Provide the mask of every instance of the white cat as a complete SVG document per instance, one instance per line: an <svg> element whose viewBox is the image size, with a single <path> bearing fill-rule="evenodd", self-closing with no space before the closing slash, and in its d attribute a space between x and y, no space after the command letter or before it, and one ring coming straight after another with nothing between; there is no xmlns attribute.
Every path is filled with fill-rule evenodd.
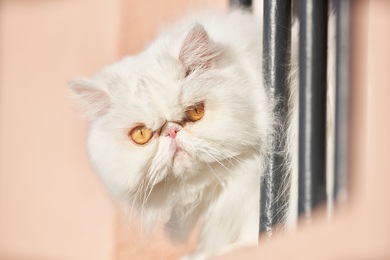
<svg viewBox="0 0 390 260"><path fill-rule="evenodd" d="M111 194L141 216L150 227L155 223L165 223L166 230L172 240L185 240L199 221L201 225L198 248L189 258L201 259L237 244L256 244L258 239L259 223L260 180L264 171L270 138L275 120L263 81L262 68L262 24L251 15L238 11L228 14L208 13L198 16L193 16L161 34L152 45L138 55L128 57L103 69L94 76L71 82L71 89L84 106L90 125L88 148L91 160L98 174Z"/></svg>

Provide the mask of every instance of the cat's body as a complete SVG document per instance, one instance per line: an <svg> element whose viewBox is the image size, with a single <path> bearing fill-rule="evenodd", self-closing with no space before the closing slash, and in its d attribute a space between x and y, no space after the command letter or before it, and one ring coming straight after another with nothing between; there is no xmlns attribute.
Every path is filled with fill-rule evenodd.
<svg viewBox="0 0 390 260"><path fill-rule="evenodd" d="M164 222L170 238L183 241L200 221L201 227L198 249L191 257L202 259L234 244L256 244L258 239L259 221L260 180L263 173L269 146L269 140L275 120L263 81L262 68L262 25L250 15L238 11L227 15L219 13L207 13L200 16L192 16L177 26L166 31L148 48L138 55L126 58L104 69L93 77L73 82L72 89L84 105L91 124L88 145L90 156L98 174L112 195L131 209L133 213L139 213L147 225Z"/></svg>

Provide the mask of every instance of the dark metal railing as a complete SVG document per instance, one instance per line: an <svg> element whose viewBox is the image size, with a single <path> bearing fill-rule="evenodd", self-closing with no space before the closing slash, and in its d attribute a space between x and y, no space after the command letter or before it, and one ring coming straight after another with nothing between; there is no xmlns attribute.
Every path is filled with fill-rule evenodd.
<svg viewBox="0 0 390 260"><path fill-rule="evenodd" d="M283 222L283 211L288 200L283 192L287 189L283 185L287 183L284 178L287 174L285 166L286 159L283 150L286 144L285 135L287 129L288 101L288 67L290 63L291 29L292 11L299 19L299 127L299 158L298 162L299 174L299 187L298 210L307 224L311 220L313 208L320 203L326 201L326 185L334 186L329 203L346 196L347 184L347 143L348 125L349 41L349 16L350 0L334 0L334 4L337 24L336 50L336 67L332 74L336 74L336 97L330 97L335 99L334 131L335 137L334 150L327 154L334 154L334 169L330 169L326 169L327 108L328 60L328 30L329 8L328 1L300 0L285 1L281 0L264 0L263 18L264 76L265 83L269 90L271 101L274 105L274 112L279 118L282 123L277 125L278 137L273 140L273 150L270 154L270 158L267 171L262 180L261 209L260 229L270 236L275 231L275 226ZM252 1L230 0L232 6L250 8ZM326 175L327 170L331 172L334 183L330 183Z"/></svg>
<svg viewBox="0 0 390 260"><path fill-rule="evenodd" d="M325 187L326 161L326 101L327 67L327 28L328 14L327 16L328 5L327 1L301 0L299 4L300 31L299 44L299 138L299 159L298 163L299 173L299 196L298 207L299 213L310 219L313 207L325 199L326 193Z"/></svg>
<svg viewBox="0 0 390 260"><path fill-rule="evenodd" d="M263 28L263 68L265 84L269 90L270 101L273 106L273 113L277 115L279 124L275 126L278 133L284 133L287 131L288 103L289 94L288 83L290 58L291 34L291 1L287 0L283 1L273 0L264 0L264 13L263 17L264 21ZM286 135L278 135L277 138L272 138L272 150L270 154L268 166L262 183L260 227L260 231L265 231L268 236L272 235L273 227L283 220L285 206L287 202L287 198L283 192L286 189L282 186L287 182L284 182L286 169L285 167L287 160L285 152L286 139Z"/></svg>

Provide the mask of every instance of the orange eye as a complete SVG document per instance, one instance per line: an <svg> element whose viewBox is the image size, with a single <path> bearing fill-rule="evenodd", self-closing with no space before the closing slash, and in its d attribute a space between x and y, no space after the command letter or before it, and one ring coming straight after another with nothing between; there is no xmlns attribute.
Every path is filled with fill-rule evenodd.
<svg viewBox="0 0 390 260"><path fill-rule="evenodd" d="M134 142L140 145L146 144L153 136L153 132L149 129L144 126L140 126L133 128L129 133L129 135Z"/></svg>
<svg viewBox="0 0 390 260"><path fill-rule="evenodd" d="M200 120L204 115L204 104L202 103L198 103L198 104L188 107L185 112L186 119L193 122Z"/></svg>

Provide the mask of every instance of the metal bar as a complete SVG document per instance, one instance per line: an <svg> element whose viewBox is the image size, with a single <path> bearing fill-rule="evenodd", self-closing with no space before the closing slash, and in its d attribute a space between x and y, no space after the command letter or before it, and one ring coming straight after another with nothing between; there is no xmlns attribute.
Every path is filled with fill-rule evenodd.
<svg viewBox="0 0 390 260"><path fill-rule="evenodd" d="M301 0L299 7L300 25L299 62L300 66L299 70L300 74L299 95L299 195L298 208L299 212L305 216L307 222L311 222L312 208L325 198L325 142L326 116L327 48L327 15L328 1Z"/></svg>
<svg viewBox="0 0 390 260"><path fill-rule="evenodd" d="M230 0L230 6L232 7L236 7L251 8L252 6L252 0Z"/></svg>
<svg viewBox="0 0 390 260"><path fill-rule="evenodd" d="M335 161L334 196L335 200L345 200L347 196L347 155L348 125L349 119L348 115L349 107L349 71L350 51L349 47L350 31L350 0L337 0L335 5L336 9L336 27L337 31L336 46L336 84L335 127Z"/></svg>
<svg viewBox="0 0 390 260"><path fill-rule="evenodd" d="M284 153L286 142L282 133L286 132L287 126L288 88L287 84L288 80L290 59L291 31L291 1L277 0L264 0L263 49L263 66L265 83L269 91L270 99L274 109L273 113L278 115L280 123L275 130L278 138L273 138L272 142L273 150L270 155L267 171L262 182L260 231L265 231L268 236L272 235L275 224L279 224L283 219L284 207L287 202L287 197L281 192L285 190L282 186L284 177L286 173L286 159Z"/></svg>

